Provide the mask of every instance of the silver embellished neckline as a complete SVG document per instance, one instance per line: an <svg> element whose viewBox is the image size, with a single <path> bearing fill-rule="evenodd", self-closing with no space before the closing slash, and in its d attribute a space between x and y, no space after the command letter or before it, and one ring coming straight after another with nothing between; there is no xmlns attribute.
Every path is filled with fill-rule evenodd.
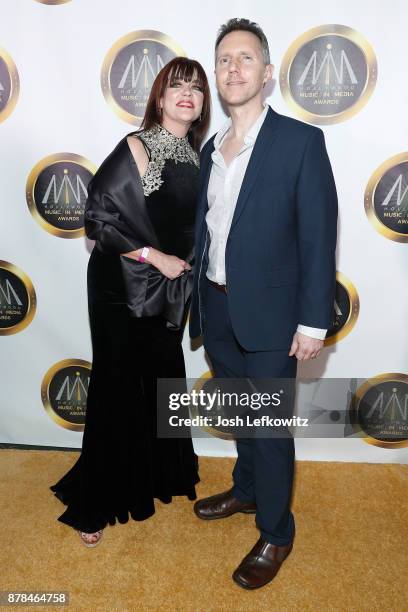
<svg viewBox="0 0 408 612"><path fill-rule="evenodd" d="M141 179L145 197L149 196L153 191L158 190L163 183L161 175L167 159L171 159L177 162L194 164L197 168L199 165L199 156L193 149L190 144L187 136L179 138L160 125L156 124L150 129L135 135L145 143L150 152L150 159L145 173Z"/></svg>
<svg viewBox="0 0 408 612"><path fill-rule="evenodd" d="M151 130L155 130L157 133L162 135L163 137L173 139L176 141L180 142L184 142L189 145L189 143L187 135L183 137L178 137L174 134L168 130L162 125L158 124L157 124L151 128Z"/></svg>

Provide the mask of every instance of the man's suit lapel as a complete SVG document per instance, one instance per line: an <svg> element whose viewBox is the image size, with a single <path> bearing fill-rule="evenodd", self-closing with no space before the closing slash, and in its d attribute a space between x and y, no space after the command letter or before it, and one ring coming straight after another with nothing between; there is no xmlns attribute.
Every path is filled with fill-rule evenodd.
<svg viewBox="0 0 408 612"><path fill-rule="evenodd" d="M276 136L279 116L276 112L269 108L267 115L256 140L245 174L241 187L236 206L231 226L231 229L237 221L243 210L255 182L263 161ZM214 149L214 136L205 156L201 161L201 174L199 190L199 198L197 214L197 222L196 226L200 231L200 235L195 235L197 244L201 234L206 228L205 217L208 210L208 200L207 196L209 180L212 166L212 160L211 156Z"/></svg>
<svg viewBox="0 0 408 612"><path fill-rule="evenodd" d="M248 200L248 198L256 182L257 177L268 152L277 134L277 128L279 120L279 116L270 107L259 132L248 164L241 187L237 201L231 225L231 231L238 220Z"/></svg>
<svg viewBox="0 0 408 612"><path fill-rule="evenodd" d="M197 211L197 216L196 227L201 234L196 235L196 243L197 245L202 233L206 228L205 217L208 210L208 198L207 196L209 180L212 166L212 160L211 155L214 150L213 141L205 155L201 160L201 167L199 189L199 197Z"/></svg>

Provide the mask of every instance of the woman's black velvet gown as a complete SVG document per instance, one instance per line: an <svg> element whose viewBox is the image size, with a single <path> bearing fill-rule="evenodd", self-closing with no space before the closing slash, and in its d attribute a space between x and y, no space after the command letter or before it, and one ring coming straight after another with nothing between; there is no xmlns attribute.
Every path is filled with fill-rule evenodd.
<svg viewBox="0 0 408 612"><path fill-rule="evenodd" d="M185 367L181 343L183 329L172 326L161 315L136 317L130 315L119 255L102 253L97 241L88 264L88 297L93 353L93 362L89 388L82 452L72 469L50 489L68 507L58 520L76 529L92 533L118 521L123 524L130 518L143 521L155 513L154 497L168 504L174 496L186 496L191 500L196 498L195 485L198 481L198 462L190 439L174 439L156 438L156 378L185 378ZM159 184L151 180L144 184L146 205L151 222L163 251L185 259L192 250L194 237L194 223L198 176L197 164L167 158L161 160ZM161 130L158 137L176 138Z"/></svg>

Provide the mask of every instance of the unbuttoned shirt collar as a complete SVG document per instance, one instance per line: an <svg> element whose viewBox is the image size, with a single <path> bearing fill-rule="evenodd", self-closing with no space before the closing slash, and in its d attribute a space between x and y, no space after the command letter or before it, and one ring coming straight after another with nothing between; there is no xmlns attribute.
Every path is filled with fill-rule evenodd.
<svg viewBox="0 0 408 612"><path fill-rule="evenodd" d="M226 135L232 124L231 120L227 121L217 134L214 140L214 150L212 154L212 167L209 180L207 194L209 209L206 215L206 220L210 238L209 250L208 254L209 260L207 272L207 278L219 284L225 284L226 280L225 263L225 249L236 205L243 180L257 137L270 107L264 104L264 109L246 134L242 148L233 158L227 167L220 148Z"/></svg>
<svg viewBox="0 0 408 612"><path fill-rule="evenodd" d="M244 144L237 156L244 152L247 148L253 147L257 137L265 119L269 109L269 106L265 102L263 110L255 122L248 131L244 138ZM214 150L212 154L212 158L213 162L225 167L226 165L220 150L224 139L228 132L232 124L231 118L229 118L216 135L214 141Z"/></svg>

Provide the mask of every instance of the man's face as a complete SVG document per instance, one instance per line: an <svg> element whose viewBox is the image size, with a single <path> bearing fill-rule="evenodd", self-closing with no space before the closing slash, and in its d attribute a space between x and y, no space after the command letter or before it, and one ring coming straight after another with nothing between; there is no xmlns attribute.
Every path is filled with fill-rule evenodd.
<svg viewBox="0 0 408 612"><path fill-rule="evenodd" d="M226 35L222 40L217 49L215 71L217 87L220 95L229 106L241 106L258 96L260 97L264 84L272 78L273 66L264 64L261 43L255 34L245 31L235 31Z"/></svg>

